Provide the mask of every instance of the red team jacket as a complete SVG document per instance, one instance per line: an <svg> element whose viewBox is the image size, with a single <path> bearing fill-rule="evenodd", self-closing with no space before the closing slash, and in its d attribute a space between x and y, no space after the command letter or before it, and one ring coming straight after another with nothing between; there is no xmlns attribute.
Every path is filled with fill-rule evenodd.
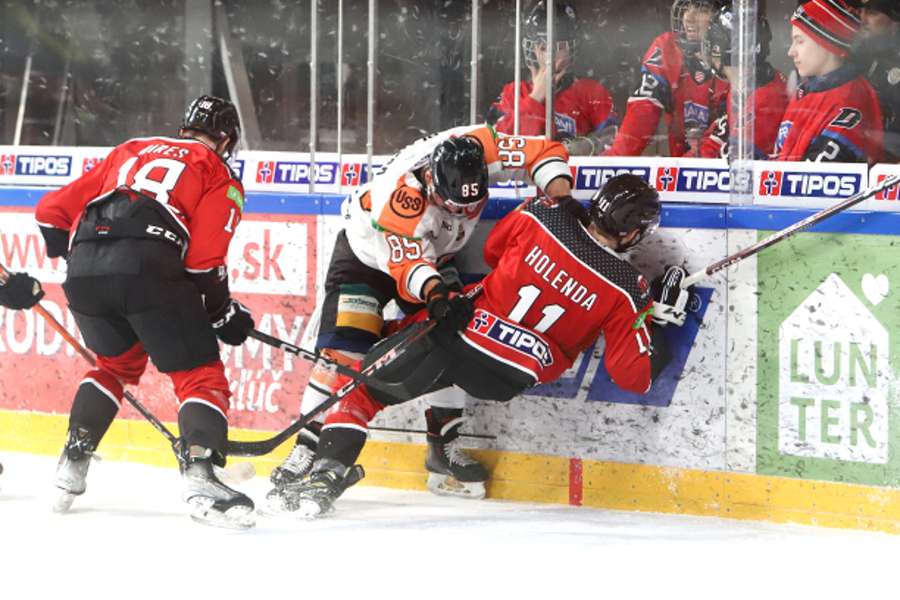
<svg viewBox="0 0 900 600"><path fill-rule="evenodd" d="M553 95L555 140L564 139L601 132L607 127L618 122L610 94L602 84L591 79L581 78L572 78L571 83ZM529 97L533 87L533 82L520 82L520 135L543 135L545 131L545 104ZM499 132L513 135L515 87L514 83L509 83L503 88L499 100L492 105L492 113L498 117L494 128Z"/></svg>
<svg viewBox="0 0 900 600"><path fill-rule="evenodd" d="M668 130L669 156L682 156L698 150L690 145L686 137L686 128L706 130L724 110L723 106L729 87L727 82L714 76L695 59L687 60L677 42L676 34L667 31L654 40L644 57L642 65L642 80L639 88L629 99L624 120L611 148L603 154L609 156L636 156L642 153L657 129L660 115L664 114Z"/></svg>
<svg viewBox="0 0 900 600"><path fill-rule="evenodd" d="M827 75L810 79L802 84L791 98L779 128L775 150L777 160L788 161L810 160L828 162L877 162L881 156L883 140L883 119L878 98L870 84L849 67L843 67Z"/></svg>
<svg viewBox="0 0 900 600"><path fill-rule="evenodd" d="M788 103L788 99L786 79L782 73L770 67L769 81L761 81L758 73L758 86L750 98L749 104L752 108L754 121L754 158L761 160L769 159L773 154L780 124ZM731 92L728 93L727 114L719 117L706 132L700 150L700 156L704 158L728 158L729 146L731 111Z"/></svg>
<svg viewBox="0 0 900 600"><path fill-rule="evenodd" d="M100 198L124 185L156 200L181 226L188 245L184 261L186 270L193 272L208 271L225 265L229 244L242 215L244 193L242 185L219 155L200 141L162 137L131 139L114 148L103 162L76 180L57 190L47 193L37 204L35 216L40 226L66 230L73 234L84 208L93 200Z"/></svg>
<svg viewBox="0 0 900 600"><path fill-rule="evenodd" d="M495 226L485 243L484 258L493 270L482 280L483 292L475 301L475 316L463 334L465 341L487 354L532 375L538 383L553 381L569 368L577 356L592 345L601 333L606 338L605 365L616 384L626 390L644 394L651 385L651 349L649 325L644 322L652 303L647 280L616 253L598 243L563 209L533 202L524 209L513 211Z"/></svg>

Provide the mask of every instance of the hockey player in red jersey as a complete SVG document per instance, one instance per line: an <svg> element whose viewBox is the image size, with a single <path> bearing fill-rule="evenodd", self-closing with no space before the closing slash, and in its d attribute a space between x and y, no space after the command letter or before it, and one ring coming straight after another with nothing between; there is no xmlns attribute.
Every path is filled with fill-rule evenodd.
<svg viewBox="0 0 900 600"><path fill-rule="evenodd" d="M657 228L660 212L659 195L640 178L631 174L614 177L595 196L588 210L569 196L546 202L537 200L506 216L491 232L484 247L484 258L492 270L480 284L481 292L473 301L462 295L429 297L427 309L412 317L413 324L375 346L356 367L361 369L421 328L426 317L436 322L433 330L394 361L376 371L377 385L359 385L333 408L326 419L311 472L305 479L286 485L279 498L284 510L306 518L329 511L334 501L358 476L359 468L353 466L365 442L368 422L385 406L402 403L426 391L457 384L475 397L506 402L535 384L554 381L602 334L606 340L605 364L614 382L624 389L645 394L670 357L652 317L680 326L688 293L680 285L685 273L680 267L669 267L660 284L656 304L647 280L617 253L634 246ZM349 380L339 376L335 389Z"/></svg>
<svg viewBox="0 0 900 600"><path fill-rule="evenodd" d="M845 64L852 44L860 28L860 21L856 10L842 0L813 0L800 5L792 16L792 42L788 54L792 58L802 82L792 97L781 122L774 153L778 160L791 161L807 160L823 162L877 162L882 155L883 123L879 101L873 88L853 66Z"/></svg>
<svg viewBox="0 0 900 600"><path fill-rule="evenodd" d="M541 137L509 136L495 132L489 125L462 126L422 138L396 153L368 184L357 189L344 203L345 228L337 235L325 283L325 297L320 307L316 346L332 359L348 364L362 357L382 336L385 305L394 300L407 315L431 300L448 296L459 276L446 268L452 258L471 238L487 203L490 177L501 178L511 170L525 171L538 187L556 196L570 193L572 180L564 145ZM465 392L449 386L428 396L426 414L429 448L426 469L441 476L431 479L430 491L441 494L453 494L456 488L442 484L449 478L482 485L489 473L458 446L458 433L464 421ZM271 474L275 497L280 487L305 475L310 467L320 424L311 424L299 433L292 452ZM328 398L336 373L325 365L316 365L304 394L300 411L307 413Z"/></svg>
<svg viewBox="0 0 900 600"><path fill-rule="evenodd" d="M555 53L554 80L555 86L552 92L554 115L554 139L564 142L573 155L597 155L612 141L618 122L611 96L605 87L595 80L576 77L571 71L575 57L578 21L574 8L567 2L557 0L555 7L556 22L554 27ZM545 103L547 95L546 52L546 3L542 0L535 4L525 22L525 36L523 42L524 59L530 73L530 80L521 82L519 90L519 133L525 135L543 135L545 131ZM486 118L500 133L514 134L516 84L512 82L505 85L498 100L491 107Z"/></svg>
<svg viewBox="0 0 900 600"><path fill-rule="evenodd" d="M757 43L755 48L756 68L756 87L748 102L754 124L754 155L756 159L768 159L773 152L781 120L788 102L786 78L767 61L772 35L767 18L759 16L756 26ZM732 66L732 45L734 17L730 7L724 7L713 18L703 42L703 55L715 73L731 83L736 77L737 67ZM726 114L721 115L707 130L700 147L700 156L706 158L728 158L731 114L731 93L729 92Z"/></svg>
<svg viewBox="0 0 900 600"><path fill-rule="evenodd" d="M218 480L212 466L224 465L230 392L216 338L233 345L242 345L254 323L249 311L230 296L225 259L234 231L241 219L244 200L243 186L225 161L232 154L240 136L239 118L231 102L205 95L190 103L178 136L131 139L114 148L101 164L59 190L49 192L38 203L35 216L47 243L48 256L68 258L64 293L86 344L97 356L97 367L86 374L78 386L71 411L67 438L54 481L60 493L55 508L64 512L85 489L90 459L120 408L126 384L138 384L150 357L157 368L171 378L179 404L178 419L181 438L179 460L184 482L183 496L196 520L229 527L249 527L254 523L252 500Z"/></svg>
<svg viewBox="0 0 900 600"><path fill-rule="evenodd" d="M715 76L700 58L701 43L712 18L718 8L725 4L725 0L675 0L672 7L671 30L659 36L652 42L643 59L641 84L629 99L623 122L610 149L603 153L607 156L636 156L643 153L657 129L662 114L668 130L668 156L698 155L700 138L711 124L723 113L728 87L727 82Z"/></svg>

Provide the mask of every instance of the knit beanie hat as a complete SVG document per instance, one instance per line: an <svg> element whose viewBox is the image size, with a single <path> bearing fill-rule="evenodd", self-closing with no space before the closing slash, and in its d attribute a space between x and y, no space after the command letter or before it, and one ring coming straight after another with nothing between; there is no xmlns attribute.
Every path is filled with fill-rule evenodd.
<svg viewBox="0 0 900 600"><path fill-rule="evenodd" d="M843 0L811 0L799 6L794 13L791 19L791 23L798 27L811 37L820 45L834 54L846 58L861 24L857 9L852 8Z"/></svg>

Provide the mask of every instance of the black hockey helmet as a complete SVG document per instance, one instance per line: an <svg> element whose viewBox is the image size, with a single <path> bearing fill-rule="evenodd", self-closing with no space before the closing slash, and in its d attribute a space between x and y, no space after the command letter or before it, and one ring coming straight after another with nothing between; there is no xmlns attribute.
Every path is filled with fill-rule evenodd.
<svg viewBox="0 0 900 600"><path fill-rule="evenodd" d="M704 59L712 63L712 59L719 59L722 66L732 66L732 41L734 32L735 18L731 8L726 6L720 10L713 18L702 44ZM755 49L756 63L760 64L768 57L772 36L771 29L766 18L760 14L757 19L756 30L756 44Z"/></svg>
<svg viewBox="0 0 900 600"><path fill-rule="evenodd" d="M228 137L229 141L224 151L223 157L227 159L231 157L240 138L240 124L238 114L234 104L227 100L207 95L203 95L191 102L186 111L180 129L198 131L208 135L218 142Z"/></svg>
<svg viewBox="0 0 900 600"><path fill-rule="evenodd" d="M652 234L658 228L661 208L658 192L635 174L622 174L610 178L605 185L593 195L588 211L591 221L604 233L618 240L635 230L640 230L639 235L627 245L621 246L617 250L625 250L637 244L645 237Z"/></svg>
<svg viewBox="0 0 900 600"><path fill-rule="evenodd" d="M523 41L523 50L525 63L529 67L536 68L539 62L536 55L535 47L546 47L547 35L547 8L545 0L540 0L534 4L525 21ZM554 8L555 21L554 26L554 39L557 49L565 48L574 61L578 24L577 17L574 7L568 2L561 0L556 0Z"/></svg>
<svg viewBox="0 0 900 600"><path fill-rule="evenodd" d="M482 145L477 139L469 136L450 137L436 146L430 157L429 165L432 177L431 193L439 196L439 201L452 212L459 212L473 209L476 204L487 198L489 178Z"/></svg>
<svg viewBox="0 0 900 600"><path fill-rule="evenodd" d="M723 7L732 5L730 0L675 0L672 5L670 17L671 19L671 30L676 34L679 45L686 54L691 55L698 53L701 49L702 37L691 41L689 33L685 30L684 19L684 14L689 8L693 7L707 10L711 16Z"/></svg>

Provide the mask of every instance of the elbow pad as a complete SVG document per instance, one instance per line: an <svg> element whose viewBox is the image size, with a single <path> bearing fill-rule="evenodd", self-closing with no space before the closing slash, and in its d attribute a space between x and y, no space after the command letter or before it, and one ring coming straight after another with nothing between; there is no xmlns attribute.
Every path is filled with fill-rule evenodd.
<svg viewBox="0 0 900 600"><path fill-rule="evenodd" d="M224 265L205 271L187 273L188 279L193 282L203 296L203 300L207 313L211 318L220 314L227 308L231 300L226 267Z"/></svg>
<svg viewBox="0 0 900 600"><path fill-rule="evenodd" d="M47 254L49 258L66 257L68 253L69 243L69 231L62 229L53 227L39 226L40 231L45 241L47 248Z"/></svg>

